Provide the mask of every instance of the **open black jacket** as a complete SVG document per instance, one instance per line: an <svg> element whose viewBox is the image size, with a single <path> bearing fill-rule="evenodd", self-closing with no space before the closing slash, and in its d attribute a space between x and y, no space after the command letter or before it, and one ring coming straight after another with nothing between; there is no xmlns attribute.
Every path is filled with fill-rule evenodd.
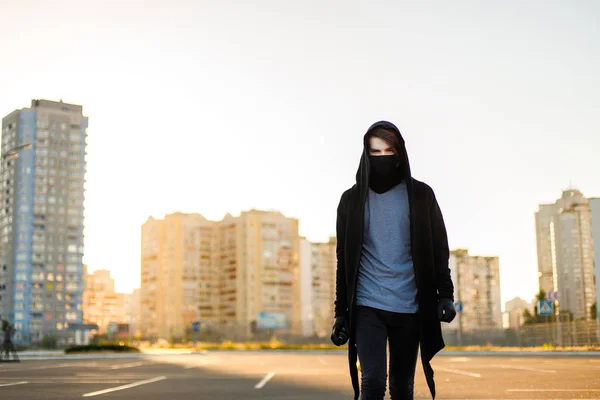
<svg viewBox="0 0 600 400"><path fill-rule="evenodd" d="M437 313L437 306L439 298L448 298L454 300L453 294L454 290L449 267L449 249L444 221L433 190L424 183L412 178L404 141L397 127L384 120L371 126L364 138L364 148L356 178L356 184L342 195L337 212L337 262L335 316L344 316L348 319L350 335L349 346L349 360L350 372L356 400L359 396L359 387L357 365L357 352L354 332L356 309L355 298L358 273L362 251L364 224L364 210L369 188L369 163L367 135L375 127L383 127L397 134L401 138L402 147L400 156L405 160L404 179L407 185L410 213L411 250L417 285L417 299L419 307L421 358L429 388L435 400L434 372L430 365L432 357L445 346Z"/></svg>

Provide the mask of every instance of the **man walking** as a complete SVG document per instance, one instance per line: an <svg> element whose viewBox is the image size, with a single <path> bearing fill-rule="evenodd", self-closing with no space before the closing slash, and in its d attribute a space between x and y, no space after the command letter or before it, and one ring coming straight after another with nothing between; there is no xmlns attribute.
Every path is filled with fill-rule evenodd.
<svg viewBox="0 0 600 400"><path fill-rule="evenodd" d="M435 399L435 386L430 361L444 346L440 321L450 323L455 317L453 286L448 265L449 251L446 231L442 215L433 190L424 183L412 178L405 143L397 127L390 122L380 121L371 126L364 137L364 148L356 178L356 184L342 195L337 212L337 263L335 317L331 338L334 344L341 346L349 340L349 354L350 372L355 393L355 400L359 398L358 372L356 366L357 356L360 361L362 374L362 400L382 400L385 396L387 376L387 344L389 341L389 384L391 397L395 400L412 400L414 396L414 379L419 343L421 347L421 358L430 392Z"/></svg>

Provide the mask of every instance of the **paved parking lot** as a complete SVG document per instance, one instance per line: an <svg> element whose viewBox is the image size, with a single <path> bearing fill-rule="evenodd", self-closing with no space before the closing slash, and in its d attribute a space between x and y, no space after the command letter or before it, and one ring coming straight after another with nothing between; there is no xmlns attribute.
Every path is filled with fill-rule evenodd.
<svg viewBox="0 0 600 400"><path fill-rule="evenodd" d="M18 364L0 364L0 399L80 399L84 397L103 399L144 399L153 398L184 399L314 399L323 400L352 399L352 394L345 354L312 353L226 352L209 352L204 354L147 356L129 359L102 359L23 361ZM439 399L480 399L484 400L515 399L600 399L600 357L464 356L440 356L434 359ZM416 377L416 399L430 399L420 365Z"/></svg>

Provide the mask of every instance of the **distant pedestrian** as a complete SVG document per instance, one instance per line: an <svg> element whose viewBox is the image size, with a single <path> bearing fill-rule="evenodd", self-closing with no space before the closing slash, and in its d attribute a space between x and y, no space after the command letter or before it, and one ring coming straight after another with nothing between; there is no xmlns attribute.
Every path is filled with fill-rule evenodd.
<svg viewBox="0 0 600 400"><path fill-rule="evenodd" d="M430 392L435 399L435 386L430 361L444 346L440 321L450 323L456 315L453 294L454 290L449 268L449 250L446 231L441 211L433 191L428 185L412 178L405 143L397 127L390 122L382 121L371 126L364 137L364 148L356 178L356 184L342 195L337 212L337 264L335 318L331 339L338 347L349 341L350 374L355 393L355 399L359 399L357 356L360 361L362 376L361 392L363 400L380 400L384 398L387 380L387 355L386 346L389 340L390 363L389 368L389 384L391 397L395 400L412 400L414 396L414 379L419 343L421 348L421 358Z"/></svg>

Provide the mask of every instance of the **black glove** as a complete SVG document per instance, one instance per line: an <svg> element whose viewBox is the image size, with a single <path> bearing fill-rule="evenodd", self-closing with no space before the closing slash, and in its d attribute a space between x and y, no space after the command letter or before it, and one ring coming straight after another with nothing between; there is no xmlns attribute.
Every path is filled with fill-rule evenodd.
<svg viewBox="0 0 600 400"><path fill-rule="evenodd" d="M349 340L347 319L344 317L337 317L334 324L332 329L331 340L336 346L342 346Z"/></svg>
<svg viewBox="0 0 600 400"><path fill-rule="evenodd" d="M441 298L438 303L438 316L439 320L448 323L452 322L456 315L456 311L455 308L454 303L451 299L445 298Z"/></svg>

